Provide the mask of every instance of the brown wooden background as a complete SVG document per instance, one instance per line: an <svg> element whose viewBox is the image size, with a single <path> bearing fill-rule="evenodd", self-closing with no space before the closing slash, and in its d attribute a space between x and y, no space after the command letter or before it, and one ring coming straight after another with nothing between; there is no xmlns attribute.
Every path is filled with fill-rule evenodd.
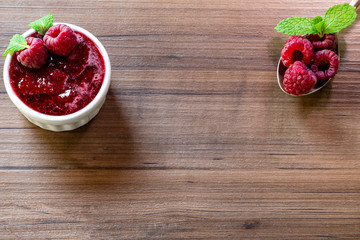
<svg viewBox="0 0 360 240"><path fill-rule="evenodd" d="M333 4L347 2L331 0L272 1L260 0L172 0L36 1L14 0L0 2L0 48L4 51L13 34L26 32L28 23L50 13L54 14L55 21L72 23L88 30L98 37L110 55L112 67L112 81L107 100L98 116L86 126L72 132L54 133L40 129L27 121L9 100L2 81L0 83L0 239L90 239L360 239L360 19L340 33L341 53L342 57L339 72L332 84L316 94L302 98L289 97L279 90L276 80L276 65L286 37L273 29L281 19L295 15L309 17L321 16Z"/></svg>

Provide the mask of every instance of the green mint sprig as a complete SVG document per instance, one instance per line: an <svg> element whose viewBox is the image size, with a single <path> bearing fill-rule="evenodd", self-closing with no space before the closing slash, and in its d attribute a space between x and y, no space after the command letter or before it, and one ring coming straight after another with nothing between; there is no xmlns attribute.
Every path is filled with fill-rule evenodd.
<svg viewBox="0 0 360 240"><path fill-rule="evenodd" d="M324 17L318 16L313 19L308 18L304 17L293 17L285 19L279 22L275 29L279 32L289 35L302 35L317 34L321 37L325 34L329 34L336 33L340 31L350 25L354 22L357 16L356 12L356 8L346 3L344 4L334 5L327 10Z"/></svg>
<svg viewBox="0 0 360 240"><path fill-rule="evenodd" d="M29 24L30 27L32 28L41 35L45 35L45 34L49 28L53 26L53 16L50 12L50 14L39 19Z"/></svg>
<svg viewBox="0 0 360 240"><path fill-rule="evenodd" d="M15 52L20 51L26 48L29 48L29 46L27 43L26 39L22 36L18 34L15 34L10 41L9 45L8 46L3 55L4 56L6 56L8 53L12 55Z"/></svg>

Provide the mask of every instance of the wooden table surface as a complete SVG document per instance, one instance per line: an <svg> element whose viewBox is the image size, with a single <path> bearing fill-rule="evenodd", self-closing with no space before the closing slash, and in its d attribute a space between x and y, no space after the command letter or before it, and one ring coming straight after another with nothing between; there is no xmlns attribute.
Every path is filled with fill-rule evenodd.
<svg viewBox="0 0 360 240"><path fill-rule="evenodd" d="M256 239L360 239L360 19L340 33L341 62L338 74L332 83L316 94L301 98L287 96L277 87L276 66L286 36L275 31L274 27L281 19L292 16L314 17L323 14L332 5L347 1L325 0L274 0L224 0L174 0L30 1L0 1L0 42L2 53L13 34L26 32L29 22L53 12L55 21L72 23L88 30L98 37L109 53L112 67L112 81L106 102L97 117L87 125L71 132L56 133L40 129L26 120L11 102L1 80L0 90L0 239Z"/></svg>

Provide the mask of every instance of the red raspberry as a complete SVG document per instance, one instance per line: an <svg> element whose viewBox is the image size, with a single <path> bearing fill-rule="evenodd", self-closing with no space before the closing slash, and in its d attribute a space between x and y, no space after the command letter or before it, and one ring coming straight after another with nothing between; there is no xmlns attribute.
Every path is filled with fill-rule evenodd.
<svg viewBox="0 0 360 240"><path fill-rule="evenodd" d="M310 64L313 58L314 51L311 42L303 37L297 36L290 36L286 42L284 48L282 49L281 56L282 61L284 65L284 66L288 67L296 61L300 61L306 64Z"/></svg>
<svg viewBox="0 0 360 240"><path fill-rule="evenodd" d="M38 38L29 37L27 38L26 39L27 43L30 47L16 53L17 60L24 66L28 67L29 68L40 68L46 63L48 56L48 52L42 40Z"/></svg>
<svg viewBox="0 0 360 240"><path fill-rule="evenodd" d="M75 34L72 29L68 26L64 24L57 24L48 29L44 37L44 42L49 51L54 54L62 56L67 56L74 48L77 42L77 39Z"/></svg>
<svg viewBox="0 0 360 240"><path fill-rule="evenodd" d="M334 50L336 46L335 38L335 34L325 34L321 39L319 35L309 35L308 38L312 43L314 50L316 51L324 49Z"/></svg>
<svg viewBox="0 0 360 240"><path fill-rule="evenodd" d="M336 75L339 65L339 59L336 53L330 50L324 50L316 52L314 56L314 62L311 66L312 71L314 72L317 77L318 81L323 81L333 77Z"/></svg>
<svg viewBox="0 0 360 240"><path fill-rule="evenodd" d="M295 95L299 95L304 94L310 91L315 85L317 81L317 79L314 73L303 63L299 61L297 61L289 67L286 71L284 76L284 80L283 82L284 88L287 93Z"/></svg>

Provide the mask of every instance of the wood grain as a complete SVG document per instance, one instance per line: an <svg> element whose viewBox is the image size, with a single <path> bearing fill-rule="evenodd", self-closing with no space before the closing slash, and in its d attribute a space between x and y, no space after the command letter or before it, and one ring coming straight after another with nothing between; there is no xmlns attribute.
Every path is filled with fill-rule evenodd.
<svg viewBox="0 0 360 240"><path fill-rule="evenodd" d="M0 239L275 239L360 239L360 53L360 26L358 21L340 33L341 61L339 72L333 82L321 91L303 98L288 97L278 88L276 78L276 65L286 37L273 29L281 19L295 15L312 17L323 14L327 8L340 2L320 0L285 1L215 0L192 1L188 0L64 1L0 1L0 47L4 51L12 34L26 32L28 23L51 12L57 22L66 22L81 26L96 35L106 48L111 59L112 71L111 87L106 101L98 116L86 126L70 132L54 133L37 128L26 120L16 109L6 94L3 81L0 85Z"/></svg>

